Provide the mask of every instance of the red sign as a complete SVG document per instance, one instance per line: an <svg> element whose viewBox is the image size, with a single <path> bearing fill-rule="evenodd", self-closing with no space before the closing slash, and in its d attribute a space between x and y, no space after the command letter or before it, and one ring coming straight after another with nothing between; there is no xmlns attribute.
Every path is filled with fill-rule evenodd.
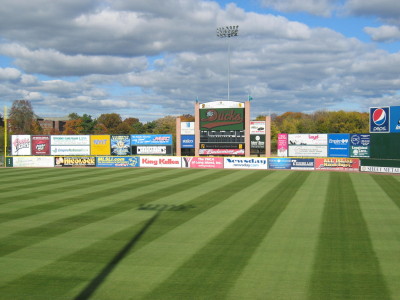
<svg viewBox="0 0 400 300"><path fill-rule="evenodd" d="M360 164L360 160L359 159L347 158L316 158L315 161L315 169L318 170L331 170L350 171L359 171Z"/></svg>
<svg viewBox="0 0 400 300"><path fill-rule="evenodd" d="M223 168L223 166L224 158L220 157L182 157L182 167L185 168L208 168L219 169Z"/></svg>
<svg viewBox="0 0 400 300"><path fill-rule="evenodd" d="M50 155L50 136L43 136L35 135L37 136L32 136L31 140L32 154L33 155Z"/></svg>

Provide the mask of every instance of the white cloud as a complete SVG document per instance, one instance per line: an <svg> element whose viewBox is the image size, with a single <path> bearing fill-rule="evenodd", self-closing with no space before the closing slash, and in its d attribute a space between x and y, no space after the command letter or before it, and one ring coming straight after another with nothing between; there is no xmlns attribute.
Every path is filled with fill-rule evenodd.
<svg viewBox="0 0 400 300"><path fill-rule="evenodd" d="M12 68L0 68L0 80L15 80L20 79L21 75L21 73L18 69Z"/></svg>
<svg viewBox="0 0 400 300"><path fill-rule="evenodd" d="M78 55L72 56L63 54L58 51L54 50L41 49L37 50L32 50L17 44L0 44L0 53L15 58L15 64L27 72L43 74L54 76L81 76L91 74L118 74L145 69L148 60L144 57L130 58L107 56L94 56Z"/></svg>
<svg viewBox="0 0 400 300"><path fill-rule="evenodd" d="M332 10L335 8L334 3L338 1L332 0L262 0L263 6L271 7L279 11L288 12L306 12L315 15L322 16L326 17L331 15Z"/></svg>
<svg viewBox="0 0 400 300"><path fill-rule="evenodd" d="M388 42L393 41L400 40L400 31L399 27L386 25L382 25L384 26L376 27L365 27L364 30L367 34L369 34L374 41L383 42Z"/></svg>

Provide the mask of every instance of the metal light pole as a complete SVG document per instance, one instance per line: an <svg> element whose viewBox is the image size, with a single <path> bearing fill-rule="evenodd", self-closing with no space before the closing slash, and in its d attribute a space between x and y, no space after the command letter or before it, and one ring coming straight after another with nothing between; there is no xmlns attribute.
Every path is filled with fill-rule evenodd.
<svg viewBox="0 0 400 300"><path fill-rule="evenodd" d="M230 99L230 40L229 38L236 36L238 36L238 25L234 25L236 26L229 26L221 27L217 28L217 37L224 38L228 38L228 102Z"/></svg>

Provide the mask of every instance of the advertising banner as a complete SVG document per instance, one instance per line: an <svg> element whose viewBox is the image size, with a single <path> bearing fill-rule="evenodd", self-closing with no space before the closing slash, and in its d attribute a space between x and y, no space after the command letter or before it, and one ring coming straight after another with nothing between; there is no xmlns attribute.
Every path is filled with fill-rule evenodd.
<svg viewBox="0 0 400 300"><path fill-rule="evenodd" d="M110 137L109 135L91 135L90 137L91 155L110 155L111 146Z"/></svg>
<svg viewBox="0 0 400 300"><path fill-rule="evenodd" d="M89 135L51 135L51 146L60 145L90 145L90 139Z"/></svg>
<svg viewBox="0 0 400 300"><path fill-rule="evenodd" d="M182 164L182 162L181 157L167 157L152 156L148 157L140 157L140 167L155 167L174 168L181 168Z"/></svg>
<svg viewBox="0 0 400 300"><path fill-rule="evenodd" d="M288 155L288 134L284 133L280 133L278 134L277 151L277 155L280 157L287 157Z"/></svg>
<svg viewBox="0 0 400 300"><path fill-rule="evenodd" d="M265 135L265 121L250 121L250 134L253 135L253 134L258 135Z"/></svg>
<svg viewBox="0 0 400 300"><path fill-rule="evenodd" d="M50 155L50 136L46 135L33 135L31 138L32 150L31 148L32 154L33 155Z"/></svg>
<svg viewBox="0 0 400 300"><path fill-rule="evenodd" d="M268 163L269 169L291 169L292 164L292 160L289 158L268 158Z"/></svg>
<svg viewBox="0 0 400 300"><path fill-rule="evenodd" d="M121 156L122 155L130 155L131 153L131 146L130 135L111 135L110 139L111 149L111 155Z"/></svg>
<svg viewBox="0 0 400 300"><path fill-rule="evenodd" d="M77 146L72 145L68 146L53 146L52 144L51 149L51 155L57 155L61 156L66 155L90 155L90 146L81 146L77 145Z"/></svg>
<svg viewBox="0 0 400 300"><path fill-rule="evenodd" d="M195 148L195 135L182 135L181 138L181 148Z"/></svg>
<svg viewBox="0 0 400 300"><path fill-rule="evenodd" d="M316 145L312 146L313 145L305 146L295 146L289 145L289 155L287 156L294 157L327 157L328 155L328 147L327 145L323 146Z"/></svg>
<svg viewBox="0 0 400 300"><path fill-rule="evenodd" d="M351 134L350 137L350 157L370 158L370 134Z"/></svg>
<svg viewBox="0 0 400 300"><path fill-rule="evenodd" d="M157 135L144 134L140 135L131 135L131 145L172 145L172 140L173 142L172 135L170 134L159 134Z"/></svg>
<svg viewBox="0 0 400 300"><path fill-rule="evenodd" d="M181 122L181 135L194 135L195 133L195 123L193 122Z"/></svg>
<svg viewBox="0 0 400 300"><path fill-rule="evenodd" d="M200 109L200 130L244 130L244 108L216 108L214 109Z"/></svg>
<svg viewBox="0 0 400 300"><path fill-rule="evenodd" d="M388 107L371 107L370 110L370 132L373 133L385 133L389 132L390 128L389 129L390 121L390 108Z"/></svg>
<svg viewBox="0 0 400 300"><path fill-rule="evenodd" d="M224 168L227 169L268 169L268 159L266 158L224 158Z"/></svg>
<svg viewBox="0 0 400 300"><path fill-rule="evenodd" d="M370 172L381 173L385 173L400 174L400 168L396 167L390 167L372 166L361 166L360 169L363 172Z"/></svg>
<svg viewBox="0 0 400 300"><path fill-rule="evenodd" d="M138 157L133 157L121 156L123 157L117 156L101 156L96 158L96 166L99 167L139 167L140 165L140 158Z"/></svg>
<svg viewBox="0 0 400 300"><path fill-rule="evenodd" d="M12 135L11 144L12 154L13 156L20 155L31 155L31 136L29 135Z"/></svg>
<svg viewBox="0 0 400 300"><path fill-rule="evenodd" d="M55 157L54 158L54 163L55 167L95 167L96 165L96 161L95 157L73 157L57 156Z"/></svg>
<svg viewBox="0 0 400 300"><path fill-rule="evenodd" d="M22 157L13 157L13 167L54 167L54 157L48 156L26 156Z"/></svg>
<svg viewBox="0 0 400 300"><path fill-rule="evenodd" d="M292 158L291 161L291 169L296 170L314 170L314 159L306 159L296 158Z"/></svg>
<svg viewBox="0 0 400 300"><path fill-rule="evenodd" d="M252 149L265 149L265 135L250 135L250 145Z"/></svg>
<svg viewBox="0 0 400 300"><path fill-rule="evenodd" d="M201 149L243 149L245 148L245 144L243 143L201 143L200 146Z"/></svg>
<svg viewBox="0 0 400 300"><path fill-rule="evenodd" d="M326 134L289 134L288 137L288 145L299 145L303 146L312 145L327 145L328 143L328 135Z"/></svg>
<svg viewBox="0 0 400 300"><path fill-rule="evenodd" d="M199 149L199 154L202 155L228 155L226 156L233 155L245 155L245 150L243 149Z"/></svg>
<svg viewBox="0 0 400 300"><path fill-rule="evenodd" d="M348 134L328 134L328 156L331 157L349 157L350 135Z"/></svg>
<svg viewBox="0 0 400 300"><path fill-rule="evenodd" d="M400 106L391 106L390 109L390 132L395 133L400 133Z"/></svg>
<svg viewBox="0 0 400 300"><path fill-rule="evenodd" d="M316 158L315 161L315 169L318 170L329 170L350 171L359 171L360 163L359 159L353 158Z"/></svg>
<svg viewBox="0 0 400 300"><path fill-rule="evenodd" d="M207 168L218 169L222 169L224 166L224 158L220 157L182 157L182 167L185 168L198 168L202 169Z"/></svg>
<svg viewBox="0 0 400 300"><path fill-rule="evenodd" d="M141 155L171 155L172 153L172 146L132 146L132 154Z"/></svg>

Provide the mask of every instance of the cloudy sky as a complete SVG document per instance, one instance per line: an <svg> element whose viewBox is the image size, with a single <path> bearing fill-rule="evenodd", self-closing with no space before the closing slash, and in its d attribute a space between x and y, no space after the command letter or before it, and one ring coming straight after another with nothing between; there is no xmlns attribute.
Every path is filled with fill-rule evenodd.
<svg viewBox="0 0 400 300"><path fill-rule="evenodd" d="M346 110L367 111L369 106L400 105L400 2L396 0L240 0L233 1L183 0L3 0L0 9L0 105L10 108L14 99L30 99L35 112L41 116L65 116L72 112L86 113L96 117L103 113L116 112L125 117L136 117L145 122L168 115L193 114L196 98L201 102L228 100L228 60L230 63L230 101L245 101L252 96L252 116L290 111L312 112L316 110ZM239 25L239 37L225 38L216 37L217 27ZM228 44L231 50L230 61L228 54Z"/></svg>

